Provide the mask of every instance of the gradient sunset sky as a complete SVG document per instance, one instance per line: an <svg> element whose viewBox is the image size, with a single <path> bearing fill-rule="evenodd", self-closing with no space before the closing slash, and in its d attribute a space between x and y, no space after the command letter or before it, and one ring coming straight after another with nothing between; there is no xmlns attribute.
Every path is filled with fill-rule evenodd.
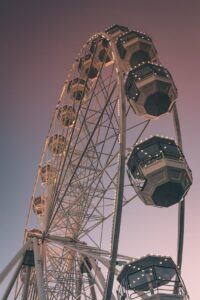
<svg viewBox="0 0 200 300"><path fill-rule="evenodd" d="M1 242L0 251L0 271L22 245L24 226L34 182L44 140L47 134L50 121L60 93L62 85L73 62L82 45L93 34L103 30L113 24L119 24L145 32L152 37L159 54L162 64L169 69L173 77L179 93L177 103L182 132L184 153L193 172L194 182L187 196L185 234L182 275L189 293L191 300L199 300L200 240L200 202L199 198L200 180L200 102L200 58L200 2L196 0L92 0L0 0L0 100L1 104L0 115L1 160L0 175L0 238ZM171 255L176 259L177 207L164 210L145 207L138 199L138 203L132 203L124 209L122 223L120 246L120 252L135 257L144 255L156 247L158 254ZM138 227L142 228L138 233Z"/></svg>

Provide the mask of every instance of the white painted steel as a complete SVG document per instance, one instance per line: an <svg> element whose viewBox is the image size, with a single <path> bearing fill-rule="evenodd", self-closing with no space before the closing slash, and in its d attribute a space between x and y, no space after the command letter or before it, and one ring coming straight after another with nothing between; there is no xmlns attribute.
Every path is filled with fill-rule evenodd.
<svg viewBox="0 0 200 300"><path fill-rule="evenodd" d="M47 299L45 294L44 283L42 267L42 261L39 253L38 242L37 238L33 238L33 247L34 255L35 267L36 273L37 287L39 300L45 300Z"/></svg>

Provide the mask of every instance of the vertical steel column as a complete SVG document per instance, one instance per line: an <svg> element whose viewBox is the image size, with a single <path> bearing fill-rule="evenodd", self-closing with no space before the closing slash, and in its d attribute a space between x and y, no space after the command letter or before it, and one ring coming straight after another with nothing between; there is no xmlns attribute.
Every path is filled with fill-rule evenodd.
<svg viewBox="0 0 200 300"><path fill-rule="evenodd" d="M88 279L90 287L91 294L92 298L92 300L97 300L96 294L94 286L94 281L92 276L91 273L88 272L87 275L88 275Z"/></svg>
<svg viewBox="0 0 200 300"><path fill-rule="evenodd" d="M116 66L117 77L119 92L119 152L119 163L118 170L119 174L117 182L117 186L115 204L115 210L113 218L113 228L111 244L111 248L110 267L109 265L107 280L103 300L110 300L112 297L112 292L114 280L115 271L119 240L121 221L122 210L124 187L124 175L125 171L126 149L126 103L125 99L124 86L123 69L121 65L116 46L115 42L107 36L110 41L112 50L114 55L114 58Z"/></svg>
<svg viewBox="0 0 200 300"><path fill-rule="evenodd" d="M184 225L185 207L185 200L183 197L183 202L182 200L179 204L178 211L178 243L177 260L177 264L179 268L179 272L181 273L182 261L183 250L184 236ZM182 141L180 125L176 105L175 103L173 109L173 114L174 126L176 130L176 137L178 142L178 146L182 149Z"/></svg>
<svg viewBox="0 0 200 300"><path fill-rule="evenodd" d="M95 271L96 276L98 279L104 291L105 291L106 285L106 281L102 273L96 263L94 259L92 258L90 258L90 262L92 266L92 267ZM116 300L115 296L114 296L111 291L111 294L110 299L112 300Z"/></svg>
<svg viewBox="0 0 200 300"><path fill-rule="evenodd" d="M24 285L23 290L22 296L22 300L27 300L28 296L29 285L30 281L31 271L31 266L26 266L26 273Z"/></svg>
<svg viewBox="0 0 200 300"><path fill-rule="evenodd" d="M24 254L26 250L28 245L30 244L28 243L26 243L17 253L4 269L0 274L0 283L4 280L7 275L15 265L18 261Z"/></svg>
<svg viewBox="0 0 200 300"><path fill-rule="evenodd" d="M178 203L178 243L177 248L178 246L177 255L177 265L179 268L179 273L181 274L182 261L183 251L184 237L185 209L185 196L182 201ZM182 150L182 141L180 124L179 120L178 115L176 104L174 104L173 111L173 116L174 126L176 130L176 136L178 144L178 145ZM177 282L176 281L174 288L174 294L178 294L179 290L179 287Z"/></svg>
<svg viewBox="0 0 200 300"><path fill-rule="evenodd" d="M24 257L22 257L12 277L6 290L2 298L0 299L3 300L7 300L10 293L17 278L22 266L23 258Z"/></svg>
<svg viewBox="0 0 200 300"><path fill-rule="evenodd" d="M38 294L39 300L46 300L45 292L44 287L44 283L42 271L42 263L40 258L38 246L37 242L37 238L35 237L34 236L33 241L34 258L35 264L36 276L37 284Z"/></svg>
<svg viewBox="0 0 200 300"><path fill-rule="evenodd" d="M81 272L80 270L76 271L78 272L77 277L76 288L76 292L77 296L76 299L79 300L81 299L81 294L83 281Z"/></svg>

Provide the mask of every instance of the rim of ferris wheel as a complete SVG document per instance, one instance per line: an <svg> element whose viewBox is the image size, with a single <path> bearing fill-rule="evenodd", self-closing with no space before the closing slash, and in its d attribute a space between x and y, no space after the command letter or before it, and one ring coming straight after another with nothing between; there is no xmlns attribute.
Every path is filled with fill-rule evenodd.
<svg viewBox="0 0 200 300"><path fill-rule="evenodd" d="M118 259L118 248L122 208L136 197L131 186L130 176L125 172L128 150L140 140L149 124L166 112L172 110L174 118L174 130L181 149L181 133L175 101L176 97L176 88L168 71L155 63L159 63L156 50L151 40L143 33L129 30L129 28L115 24L105 31L94 35L85 43L73 65L64 84L60 98L51 122L35 183L25 230L29 232L28 238L34 240L34 253L41 263L35 263L38 274L34 274L28 290L24 288L24 283L19 280L16 289L16 300L21 296L21 291L28 295L32 291L43 300L47 297L64 297L68 299L80 298L96 300L98 295L102 295L104 300L116 299L113 293L113 285ZM178 262L181 267L183 244L184 222L184 200L179 206ZM42 217L32 211L33 202L37 194L46 196L46 208ZM169 95L171 102L157 111L155 107L160 104L157 100L162 94ZM38 223L39 234L31 232L33 217ZM66 238L67 244L59 243L48 238L53 235L59 239ZM80 272L86 256L92 266L91 270L86 262L84 265L88 272ZM134 88L138 91L137 100L131 99ZM152 113L148 103L155 104ZM141 122L141 116L147 117L146 122ZM109 254L109 260L99 256ZM137 62L137 66L131 67L132 62ZM123 260L130 260L122 255ZM149 83L151 92L147 91ZM112 245L109 247L109 239ZM132 117L133 112L137 113Z"/></svg>

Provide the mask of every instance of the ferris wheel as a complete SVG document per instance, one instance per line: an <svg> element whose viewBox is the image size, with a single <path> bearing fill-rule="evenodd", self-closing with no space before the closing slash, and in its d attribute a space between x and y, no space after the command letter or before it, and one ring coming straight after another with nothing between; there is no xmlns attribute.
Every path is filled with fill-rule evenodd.
<svg viewBox="0 0 200 300"><path fill-rule="evenodd" d="M12 279L2 299L7 299L15 282L15 299L43 300L66 299L92 300L101 299L166 299L164 298L153 298L155 288L168 284L175 277L174 286L167 292L182 296L173 299L189 299L184 285L175 271L176 265L167 258L146 257L142 262L118 252L122 208L138 197L147 205L166 207L179 203L179 227L177 265L181 267L182 259L184 224L184 198L192 182L192 175L182 151L181 133L176 106L177 90L169 71L160 64L154 44L148 35L119 25L114 25L105 31L94 35L84 44L67 77L54 113L44 147L35 182L25 230L23 247L0 275L1 280L17 265ZM155 136L153 131L155 118L158 125L164 114L169 118L169 133L176 138L177 142L165 136ZM153 269L160 277L156 279L156 285L146 270L139 278L146 277L149 284L143 282L136 286L132 270L140 265L140 269L147 270L153 261ZM117 276L122 287L117 292L112 288ZM155 268L156 263L165 265L169 273L163 275L163 270ZM124 276L132 280L127 287ZM153 135L144 139L149 132Z"/></svg>

